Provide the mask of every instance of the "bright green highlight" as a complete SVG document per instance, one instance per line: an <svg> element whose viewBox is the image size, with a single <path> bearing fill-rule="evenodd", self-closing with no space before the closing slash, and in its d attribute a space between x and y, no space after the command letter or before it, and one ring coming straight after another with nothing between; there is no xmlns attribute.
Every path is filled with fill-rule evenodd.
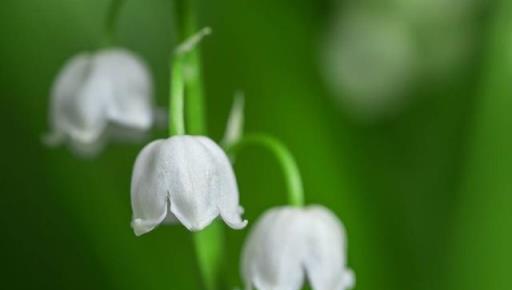
<svg viewBox="0 0 512 290"><path fill-rule="evenodd" d="M290 151L277 139L267 135L261 134L248 134L240 139L238 142L228 148L229 152L235 155L244 147L252 145L262 146L266 148L275 155L285 175L288 195L288 201L290 205L302 207L304 204L304 194L301 176L298 167L294 158Z"/></svg>
<svg viewBox="0 0 512 290"><path fill-rule="evenodd" d="M179 135L185 135L184 112L184 93L183 68L183 59L181 55L176 55L171 65L170 97L169 104L169 110L170 114L169 118L169 132L170 136Z"/></svg>

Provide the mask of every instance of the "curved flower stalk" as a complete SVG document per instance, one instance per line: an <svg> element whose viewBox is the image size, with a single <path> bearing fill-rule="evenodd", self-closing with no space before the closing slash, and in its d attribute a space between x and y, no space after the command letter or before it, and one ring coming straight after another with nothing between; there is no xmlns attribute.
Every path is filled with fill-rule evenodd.
<svg viewBox="0 0 512 290"><path fill-rule="evenodd" d="M52 131L44 137L45 143L52 146L68 143L74 151L81 155L93 155L100 151L108 139L126 141L142 139L148 130L152 127L154 118L152 95L152 83L150 73L142 60L127 50L119 48L111 48L91 53L82 53L74 57L66 63L58 75L51 91L51 103L50 118Z"/></svg>
<svg viewBox="0 0 512 290"><path fill-rule="evenodd" d="M246 226L247 222L241 218L241 208L239 204L239 195L235 176L229 160L222 149L209 138L200 136L188 136L184 135L169 138L165 140L157 140L147 145L140 153L136 160L133 172L131 188L131 198L133 213L132 226L136 235L141 235L150 231L163 222L175 222L176 219L191 231L200 231L212 222L219 214L231 228L240 229Z"/></svg>
<svg viewBox="0 0 512 290"><path fill-rule="evenodd" d="M253 289L296 290L301 289L306 275L313 290L340 290L349 289L354 286L355 281L353 272L346 267L346 248L345 231L343 225L331 211L321 206L310 206L303 208L287 206L269 209L256 224L250 233L242 252L241 269L246 285L246 289Z"/></svg>

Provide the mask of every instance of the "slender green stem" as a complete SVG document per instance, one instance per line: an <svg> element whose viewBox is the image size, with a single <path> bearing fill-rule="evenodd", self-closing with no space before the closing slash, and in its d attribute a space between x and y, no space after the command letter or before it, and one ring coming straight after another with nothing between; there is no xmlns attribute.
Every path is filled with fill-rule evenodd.
<svg viewBox="0 0 512 290"><path fill-rule="evenodd" d="M187 104L186 110L187 112L187 133L195 135L207 135L207 130L205 120L204 97L201 63L200 47L196 47L185 56L184 66L186 73L185 80ZM197 0L179 0L175 2L178 15L178 20L181 24L179 30L179 40L183 41L198 31L196 15L197 7Z"/></svg>
<svg viewBox="0 0 512 290"><path fill-rule="evenodd" d="M179 135L185 135L184 112L184 92L183 69L183 61L181 56L176 56L171 64L171 72L170 91L169 110L170 114L169 119L169 132L170 136Z"/></svg>
<svg viewBox="0 0 512 290"><path fill-rule="evenodd" d="M116 39L115 38L115 33L117 21L120 13L120 11L123 5L126 0L112 0L108 10L105 25L105 41L107 45L113 45Z"/></svg>
<svg viewBox="0 0 512 290"><path fill-rule="evenodd" d="M192 51L188 58L187 66L191 67L190 74L187 78L186 84L188 91L187 98L189 105L187 108L187 113L188 129L191 134L201 134L206 135L207 128L206 128L204 119L205 115L203 86L201 68L201 60L199 48Z"/></svg>
<svg viewBox="0 0 512 290"><path fill-rule="evenodd" d="M171 113L171 124L175 129L171 130L172 133L181 132L185 131L183 111L183 92L186 92L186 107L187 133L197 135L206 135L206 131L203 102L204 102L201 74L200 48L196 46L189 52L177 57L182 59L183 63L178 63L178 68L173 69L173 74L178 73L179 90L175 87L176 93L171 93L172 107L176 108ZM196 250L198 264L201 274L204 286L208 290L215 290L219 289L220 279L220 274L223 268L223 252L224 248L223 231L222 225L217 221L212 223L209 227L200 232L194 233L193 237ZM178 32L178 41L182 42L197 32L196 17L196 4L195 0L175 0L175 7ZM173 95L179 96L178 100L174 100ZM179 124L172 124L177 121ZM176 80L175 76L172 80Z"/></svg>
<svg viewBox="0 0 512 290"><path fill-rule="evenodd" d="M248 134L240 139L239 141L228 148L227 151L235 155L243 148L250 145L257 145L262 146L270 150L276 157L280 164L285 176L288 194L288 201L290 205L297 206L304 206L304 194L301 176L295 160L291 153L279 140L267 135L259 134Z"/></svg>
<svg viewBox="0 0 512 290"><path fill-rule="evenodd" d="M224 248L224 243L223 226L221 222L216 219L211 225L201 231L193 233L193 239L195 247L199 269L201 273L204 289L212 290L219 289L220 279L223 270Z"/></svg>

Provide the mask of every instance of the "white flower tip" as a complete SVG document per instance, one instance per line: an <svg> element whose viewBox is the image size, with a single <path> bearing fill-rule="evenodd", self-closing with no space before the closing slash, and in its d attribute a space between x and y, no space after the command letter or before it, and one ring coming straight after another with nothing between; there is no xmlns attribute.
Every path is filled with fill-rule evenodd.
<svg viewBox="0 0 512 290"><path fill-rule="evenodd" d="M175 51L176 54L183 54L189 52L193 49L201 42L204 37L211 34L213 30L209 27L204 27L196 33L188 38L177 47Z"/></svg>
<svg viewBox="0 0 512 290"><path fill-rule="evenodd" d="M239 223L235 224L231 224L230 226L234 229L241 229L245 228L248 224L248 220L244 220Z"/></svg>
<svg viewBox="0 0 512 290"><path fill-rule="evenodd" d="M155 224L146 222L143 220L139 218L137 218L132 221L131 225L133 229L136 236L140 236L153 230L156 226Z"/></svg>
<svg viewBox="0 0 512 290"><path fill-rule="evenodd" d="M356 280L355 275L352 269L346 269L344 274L343 275L342 281L343 285L342 284L342 289L352 289L355 285Z"/></svg>
<svg viewBox="0 0 512 290"><path fill-rule="evenodd" d="M238 230L245 228L247 226L248 222L247 220L242 220L240 216L235 216L237 217L223 217L223 219L227 225L233 229Z"/></svg>

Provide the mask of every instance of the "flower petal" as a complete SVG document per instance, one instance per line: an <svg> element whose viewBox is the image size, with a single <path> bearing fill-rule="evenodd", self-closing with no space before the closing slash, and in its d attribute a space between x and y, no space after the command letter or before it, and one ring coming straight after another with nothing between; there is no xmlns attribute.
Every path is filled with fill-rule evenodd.
<svg viewBox="0 0 512 290"><path fill-rule="evenodd" d="M171 211L189 230L196 231L201 230L212 222L219 213L216 202L216 195L219 185L219 179L220 173L212 155L199 140L201 137L183 136L176 136L166 140L165 148L165 157L168 163L169 194L171 203L170 207Z"/></svg>
<svg viewBox="0 0 512 290"><path fill-rule="evenodd" d="M306 240L307 246L307 255L305 256L304 265L313 290L333 289L340 290L346 289L352 286L353 282L353 275L345 269L346 261L346 250L345 231L343 225L335 215L325 207L319 206L309 206L304 213L307 220L305 228L307 232Z"/></svg>
<svg viewBox="0 0 512 290"><path fill-rule="evenodd" d="M66 131L69 134L73 141L85 144L95 143L104 131L107 125L107 116L106 118L107 105L113 93L113 88L109 80L101 75L91 74L77 93L75 98L70 99L64 105L64 111L68 118L69 122L63 125L67 127Z"/></svg>
<svg viewBox="0 0 512 290"><path fill-rule="evenodd" d="M156 140L145 146L138 156L134 166L131 185L131 200L133 215L132 226L136 235L139 236L152 230L165 219L168 211L168 192L169 184L167 166L168 160L165 159L163 153L165 149L165 140Z"/></svg>
<svg viewBox="0 0 512 290"><path fill-rule="evenodd" d="M244 246L242 253L242 271L246 285L246 289L251 289L254 287L258 289L287 290L294 290L301 289L304 278L304 273L301 262L305 254L305 245L302 241L304 223L301 210L289 207L273 208L266 212L260 220L255 225L251 231Z"/></svg>
<svg viewBox="0 0 512 290"><path fill-rule="evenodd" d="M52 124L53 129L56 135L65 135L70 137L72 141L85 146L96 142L102 133L106 125L105 110L105 106L112 93L112 88L107 78L103 76L94 73L95 69L90 54L80 54L68 61L57 77L52 90L52 108L51 112Z"/></svg>
<svg viewBox="0 0 512 290"><path fill-rule="evenodd" d="M240 207L239 202L239 193L235 175L231 164L226 154L217 144L207 137L195 137L201 143L206 151L210 154L210 157L214 165L214 170L216 173L209 189L214 197L221 216L226 223L233 229L239 229L243 228L247 225L247 221L242 219L241 215L243 211Z"/></svg>
<svg viewBox="0 0 512 290"><path fill-rule="evenodd" d="M62 109L62 104L66 102L67 99L74 98L86 79L89 73L91 62L91 58L90 54L82 53L70 59L59 72L54 82L51 92L52 125L57 126L61 123L58 119L63 116L60 113Z"/></svg>
<svg viewBox="0 0 512 290"><path fill-rule="evenodd" d="M84 53L78 55L67 62L59 73L54 83L51 93L51 123L52 131L42 140L54 146L64 142L70 143L72 150L81 155L93 155L103 148L107 140L114 139L125 141L139 140L146 137L146 133L153 123L152 85L149 71L140 58L125 49L108 49L101 50L94 54Z"/></svg>
<svg viewBox="0 0 512 290"><path fill-rule="evenodd" d="M116 48L102 51L95 56L94 61L97 72L103 74L108 78L115 89L109 107L108 115L111 120L121 125L136 129L145 130L149 129L153 123L152 86L150 72L144 63L139 57L125 49Z"/></svg>

